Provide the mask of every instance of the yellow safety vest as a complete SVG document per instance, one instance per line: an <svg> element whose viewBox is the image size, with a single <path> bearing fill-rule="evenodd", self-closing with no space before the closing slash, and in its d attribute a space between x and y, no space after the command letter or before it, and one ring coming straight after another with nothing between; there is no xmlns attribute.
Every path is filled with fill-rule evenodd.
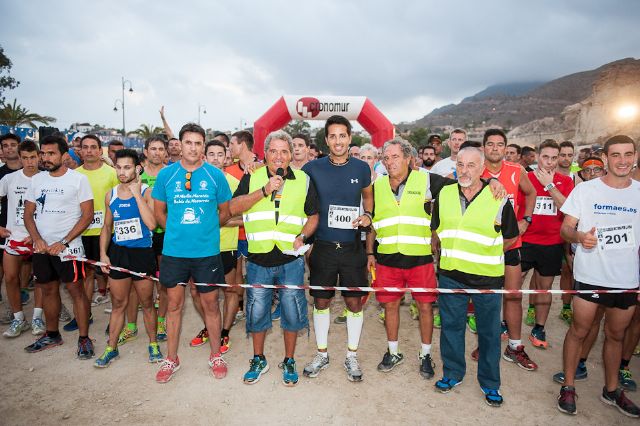
<svg viewBox="0 0 640 426"><path fill-rule="evenodd" d="M220 250L221 252L237 250L238 244L239 230L239 226L232 227L228 227L220 226ZM229 185L232 195L239 185L239 180L230 174L225 172L225 177Z"/></svg>

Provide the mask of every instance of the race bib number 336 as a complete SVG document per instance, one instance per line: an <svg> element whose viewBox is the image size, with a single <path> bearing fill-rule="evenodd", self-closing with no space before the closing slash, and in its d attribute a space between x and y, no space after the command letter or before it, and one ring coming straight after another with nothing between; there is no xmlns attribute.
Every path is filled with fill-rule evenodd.
<svg viewBox="0 0 640 426"><path fill-rule="evenodd" d="M117 242L133 240L140 239L143 237L141 228L141 224L139 218L132 218L124 220L115 221L114 226L114 232Z"/></svg>

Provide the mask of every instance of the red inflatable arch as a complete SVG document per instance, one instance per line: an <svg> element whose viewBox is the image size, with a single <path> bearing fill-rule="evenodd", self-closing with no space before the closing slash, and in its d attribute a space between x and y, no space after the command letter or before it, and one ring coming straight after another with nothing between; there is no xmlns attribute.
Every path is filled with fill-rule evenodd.
<svg viewBox="0 0 640 426"><path fill-rule="evenodd" d="M264 155L264 141L270 132L283 128L292 120L325 120L333 115L341 115L350 120L355 120L371 135L373 145L380 147L385 142L393 138L395 134L395 129L393 125L367 97L319 96L306 96L284 95L254 123L254 152L262 159Z"/></svg>

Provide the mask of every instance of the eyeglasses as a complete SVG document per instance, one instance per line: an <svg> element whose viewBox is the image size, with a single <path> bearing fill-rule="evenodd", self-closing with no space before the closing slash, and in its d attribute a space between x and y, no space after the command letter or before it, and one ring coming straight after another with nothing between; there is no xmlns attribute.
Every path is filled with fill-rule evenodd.
<svg viewBox="0 0 640 426"><path fill-rule="evenodd" d="M185 177L185 188L187 191L191 191L192 190L191 183L192 172L186 172Z"/></svg>
<svg viewBox="0 0 640 426"><path fill-rule="evenodd" d="M601 173L603 172L603 168L599 167L592 167L594 168L586 167L588 168L584 168L583 171L588 174L594 174Z"/></svg>

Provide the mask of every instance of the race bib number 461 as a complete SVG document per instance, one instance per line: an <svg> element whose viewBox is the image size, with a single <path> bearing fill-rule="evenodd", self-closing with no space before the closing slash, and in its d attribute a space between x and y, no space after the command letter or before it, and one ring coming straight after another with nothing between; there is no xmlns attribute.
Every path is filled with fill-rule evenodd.
<svg viewBox="0 0 640 426"><path fill-rule="evenodd" d="M351 206L329 205L328 216L328 226L332 228L343 229L354 229L352 223L356 219L358 218L360 208L356 206Z"/></svg>
<svg viewBox="0 0 640 426"><path fill-rule="evenodd" d="M598 227L597 230L598 248L601 250L610 250L634 248L635 246L635 238L633 229L633 225L629 224L624 225L620 225L604 227Z"/></svg>

